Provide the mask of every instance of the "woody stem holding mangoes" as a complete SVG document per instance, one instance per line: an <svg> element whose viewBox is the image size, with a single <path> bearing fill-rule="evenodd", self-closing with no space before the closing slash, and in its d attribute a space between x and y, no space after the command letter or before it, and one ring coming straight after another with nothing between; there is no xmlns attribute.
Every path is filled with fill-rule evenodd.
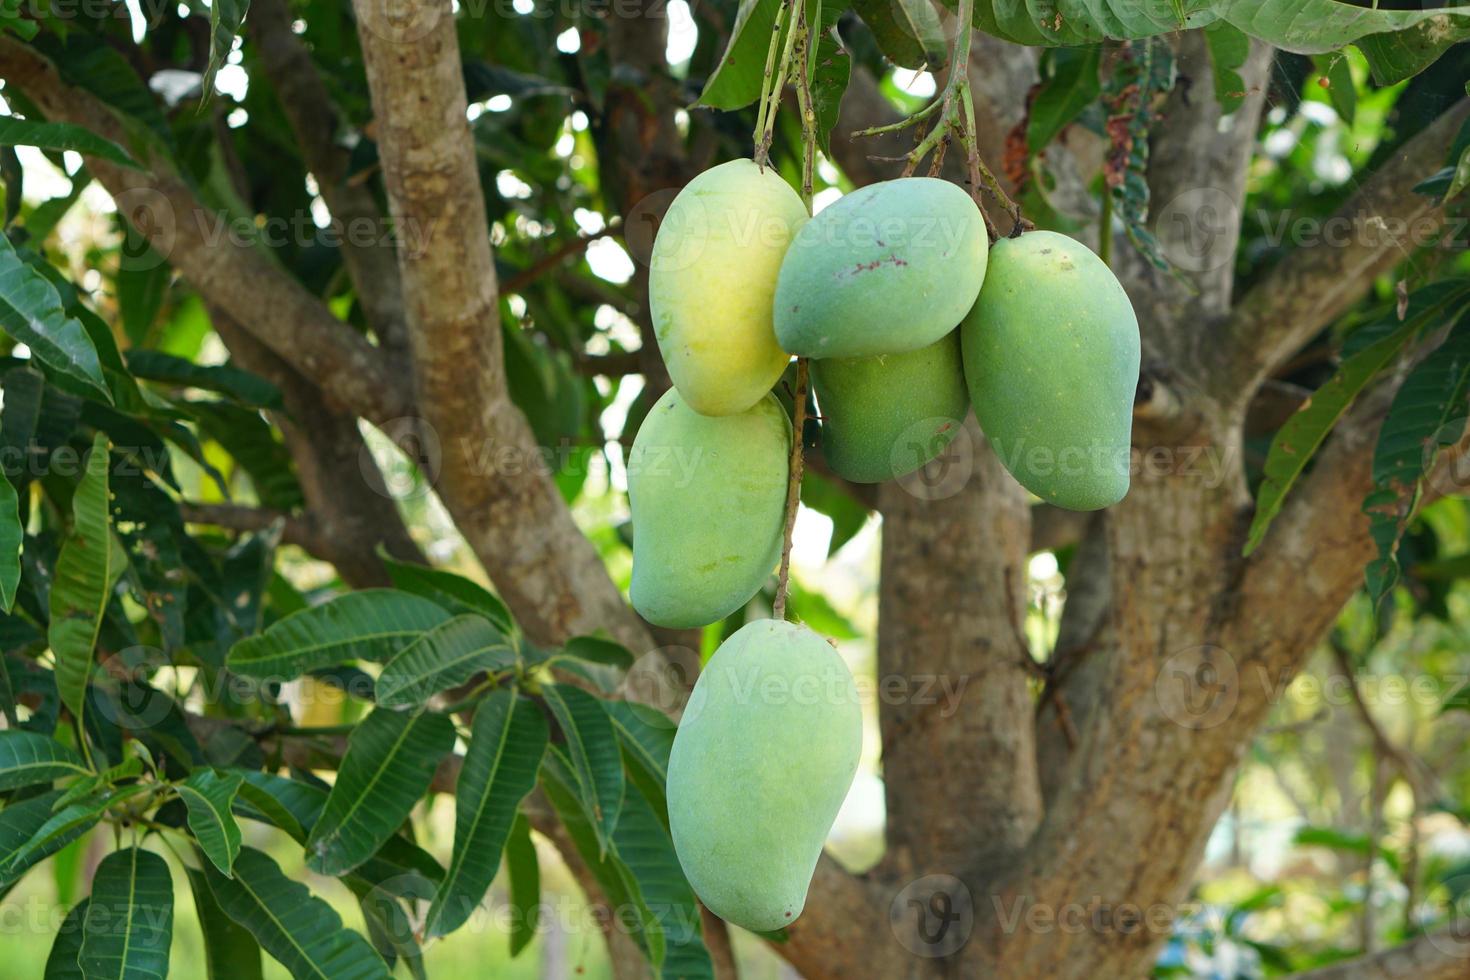
<svg viewBox="0 0 1470 980"><path fill-rule="evenodd" d="M633 528L632 604L651 623L674 629L705 627L746 606L780 564L773 618L748 623L723 643L702 670L675 738L668 768L669 825L683 869L701 900L717 915L759 933L781 929L800 916L822 844L857 770L863 729L852 674L833 646L804 625L784 621L791 534L798 507L808 366L820 420L819 448L828 469L850 482L876 483L905 476L931 463L960 431L972 406L985 436L1011 474L1046 503L1076 510L1100 510L1128 492L1132 407L1140 360L1140 334L1130 301L1106 265L1082 243L1049 231L1029 231L978 155L967 78L971 1L962 0L950 79L937 99L900 125L936 120L908 157L904 177L858 189L810 215L816 140L809 75L815 17L804 3L783 2L775 18L753 138L753 159L728 162L700 174L678 194L658 232L650 262L649 301L657 342L674 386L652 407L633 444L628 469ZM804 146L800 195L769 163L767 153L787 78L795 80ZM927 153L940 153L953 133L964 147L972 192L940 178L909 176ZM981 181L1011 215L1010 237L996 238L976 199ZM796 357L791 414L774 391Z"/></svg>

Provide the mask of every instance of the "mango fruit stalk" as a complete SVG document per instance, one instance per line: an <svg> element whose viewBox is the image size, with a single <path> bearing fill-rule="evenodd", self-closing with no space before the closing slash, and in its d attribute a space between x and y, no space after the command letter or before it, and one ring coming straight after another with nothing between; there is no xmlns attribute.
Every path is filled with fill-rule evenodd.
<svg viewBox="0 0 1470 980"><path fill-rule="evenodd" d="M697 628L723 619L750 600L771 574L781 550L792 428L785 410L772 394L765 394L755 405L738 414L713 417L694 412L677 389L670 389L655 403L639 429L628 459L628 488L634 535L630 598L635 609L651 623L670 628Z"/></svg>
<svg viewBox="0 0 1470 980"><path fill-rule="evenodd" d="M1044 501L1073 510L1096 510L1120 501L1129 489L1132 412L1140 368L1140 337L1136 317L1125 291L1107 266L1084 245L1059 233L1036 231L994 243L983 289L961 328L964 370L978 421L993 449L1015 478Z"/></svg>
<svg viewBox="0 0 1470 980"><path fill-rule="evenodd" d="M795 232L808 219L805 207L797 193L770 167L762 169L748 158L724 163L699 175L679 192L659 226L650 260L649 303L656 339L673 384L694 411L707 415L728 415L748 410L767 394L790 358L777 343L773 329L772 302L780 265Z"/></svg>
<svg viewBox="0 0 1470 980"><path fill-rule="evenodd" d="M811 373L821 419L821 448L827 464L839 476L857 483L876 483L908 474L934 459L958 433L969 410L969 398L962 367L959 331L954 330L933 344L914 351L858 358L836 358L811 361Z"/></svg>
<svg viewBox="0 0 1470 980"><path fill-rule="evenodd" d="M846 664L829 643L804 626L776 620L761 620L745 625L722 644L700 674L678 728L669 759L667 793L672 838L685 875L703 903L718 916L747 929L764 933L792 924L802 913L810 881L827 835L854 778L862 749L861 715L855 685Z"/></svg>
<svg viewBox="0 0 1470 980"><path fill-rule="evenodd" d="M967 193L954 184L933 178L903 178L866 186L836 201L801 227L785 256L775 292L775 333L783 350L813 358L847 358L906 352L931 345L954 329L974 303L986 273L988 240L982 215Z"/></svg>

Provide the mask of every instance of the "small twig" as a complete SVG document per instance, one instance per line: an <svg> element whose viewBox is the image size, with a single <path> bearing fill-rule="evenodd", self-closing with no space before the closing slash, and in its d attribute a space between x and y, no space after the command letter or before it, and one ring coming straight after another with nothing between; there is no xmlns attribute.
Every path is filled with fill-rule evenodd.
<svg viewBox="0 0 1470 980"><path fill-rule="evenodd" d="M805 408L808 380L808 362L806 358L797 358L796 389L794 395L794 427L790 458L785 519L777 589L773 606L773 618L782 621L785 617L789 585L789 569L795 520L799 509L799 498L803 469L803 432L805 420Z"/></svg>
<svg viewBox="0 0 1470 980"><path fill-rule="evenodd" d="M769 143L765 142L767 119L774 111L773 105L772 84L776 71L775 59L780 48L780 41L785 20L790 7L791 0L782 0L774 19L763 76L762 89L755 128L752 135L752 141L754 145L754 161L763 168L768 161L769 153ZM779 87L774 90L778 99Z"/></svg>

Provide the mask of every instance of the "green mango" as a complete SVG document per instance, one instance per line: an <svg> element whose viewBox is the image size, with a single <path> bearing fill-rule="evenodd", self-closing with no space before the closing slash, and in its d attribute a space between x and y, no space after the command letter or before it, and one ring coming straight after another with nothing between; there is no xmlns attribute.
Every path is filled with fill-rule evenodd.
<svg viewBox="0 0 1470 980"><path fill-rule="evenodd" d="M961 328L964 369L978 421L992 447L1015 478L1044 501L1072 510L1096 510L1120 501L1129 489L1132 412L1140 365L1140 337L1136 317L1126 293L1106 264L1079 242L1054 232L1036 231L995 243L983 290Z"/></svg>
<svg viewBox="0 0 1470 980"><path fill-rule="evenodd" d="M673 842L685 875L703 903L718 916L754 932L768 932L791 924L802 913L810 881L827 835L852 782L861 755L862 719L854 681L845 663L828 642L804 626L776 620L761 620L745 625L722 644L699 675L675 736L668 763L667 800Z"/></svg>
<svg viewBox="0 0 1470 980"><path fill-rule="evenodd" d="M857 483L877 483L912 472L936 457L959 431L970 406L963 372L959 332L955 329L935 343L915 351L867 357L813 360L810 367L821 420L821 446L826 462L837 475Z"/></svg>
<svg viewBox="0 0 1470 980"><path fill-rule="evenodd" d="M702 415L691 409L676 389L670 389L656 402L639 429L628 459L628 488L633 529L633 564L630 593L633 606L648 621L667 628L694 628L716 622L743 606L761 588L777 562L782 542L792 430L788 415L771 393L743 413L716 417Z"/></svg>
<svg viewBox="0 0 1470 980"><path fill-rule="evenodd" d="M656 339L673 383L692 409L706 415L729 415L747 410L768 393L790 358L775 340L772 318L773 295L780 266L791 239L808 216L801 198L771 167L759 168L749 159L726 162L699 175L680 191L660 224L650 260L649 303Z"/></svg>
<svg viewBox="0 0 1470 980"><path fill-rule="evenodd" d="M777 340L785 351L813 358L856 357L911 351L934 343L954 329L973 304L986 274L988 240L983 218L969 195L955 184L932 178L906 178L870 185L847 195L820 212L798 232L782 263L775 293L775 328Z"/></svg>

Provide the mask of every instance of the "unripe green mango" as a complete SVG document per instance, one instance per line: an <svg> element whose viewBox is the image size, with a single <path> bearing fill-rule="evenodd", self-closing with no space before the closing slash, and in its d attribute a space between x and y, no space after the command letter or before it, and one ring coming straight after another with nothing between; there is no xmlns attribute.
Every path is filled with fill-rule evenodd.
<svg viewBox="0 0 1470 980"><path fill-rule="evenodd" d="M676 389L670 389L656 402L637 433L628 461L628 488L633 529L633 563L630 596L634 608L651 623L670 628L694 628L716 622L743 606L759 589L774 568L781 548L793 426L778 401L770 393L743 413L717 417L701 415L690 408Z"/></svg>
<svg viewBox="0 0 1470 980"><path fill-rule="evenodd" d="M932 178L903 178L859 188L820 212L798 232L782 264L775 294L775 331L783 350L813 358L856 357L908 351L931 345L956 327L975 301L985 275L988 241L982 216L967 193L952 183Z"/></svg>
<svg viewBox="0 0 1470 980"><path fill-rule="evenodd" d="M1073 510L1097 510L1121 500L1128 491L1132 413L1140 366L1140 337L1136 317L1125 291L1106 265L1083 244L1058 233L1038 231L995 243L983 290L961 329L965 373L980 426L1003 463L1021 484L1049 503Z"/></svg>
<svg viewBox="0 0 1470 980"><path fill-rule="evenodd" d="M826 837L854 778L861 752L862 722L855 686L847 666L829 643L803 625L762 619L742 627L718 648L698 678L674 739L668 765L667 798L672 837L684 873L703 903L720 918L762 933L790 925L802 912L810 881Z"/></svg>
<svg viewBox="0 0 1470 980"><path fill-rule="evenodd" d="M771 167L759 168L749 159L726 162L699 175L678 193L659 228L650 261L649 302L657 342L673 383L692 409L706 415L729 415L747 410L768 393L790 358L776 342L772 320L772 303L779 268L792 237L807 218L805 206L794 190Z"/></svg>
<svg viewBox="0 0 1470 980"><path fill-rule="evenodd" d="M909 352L858 358L838 358L810 361L821 420L821 447L828 466L841 477L858 483L877 483L912 472L936 457L959 431L970 406L962 367L960 335L956 329L932 345Z"/></svg>

